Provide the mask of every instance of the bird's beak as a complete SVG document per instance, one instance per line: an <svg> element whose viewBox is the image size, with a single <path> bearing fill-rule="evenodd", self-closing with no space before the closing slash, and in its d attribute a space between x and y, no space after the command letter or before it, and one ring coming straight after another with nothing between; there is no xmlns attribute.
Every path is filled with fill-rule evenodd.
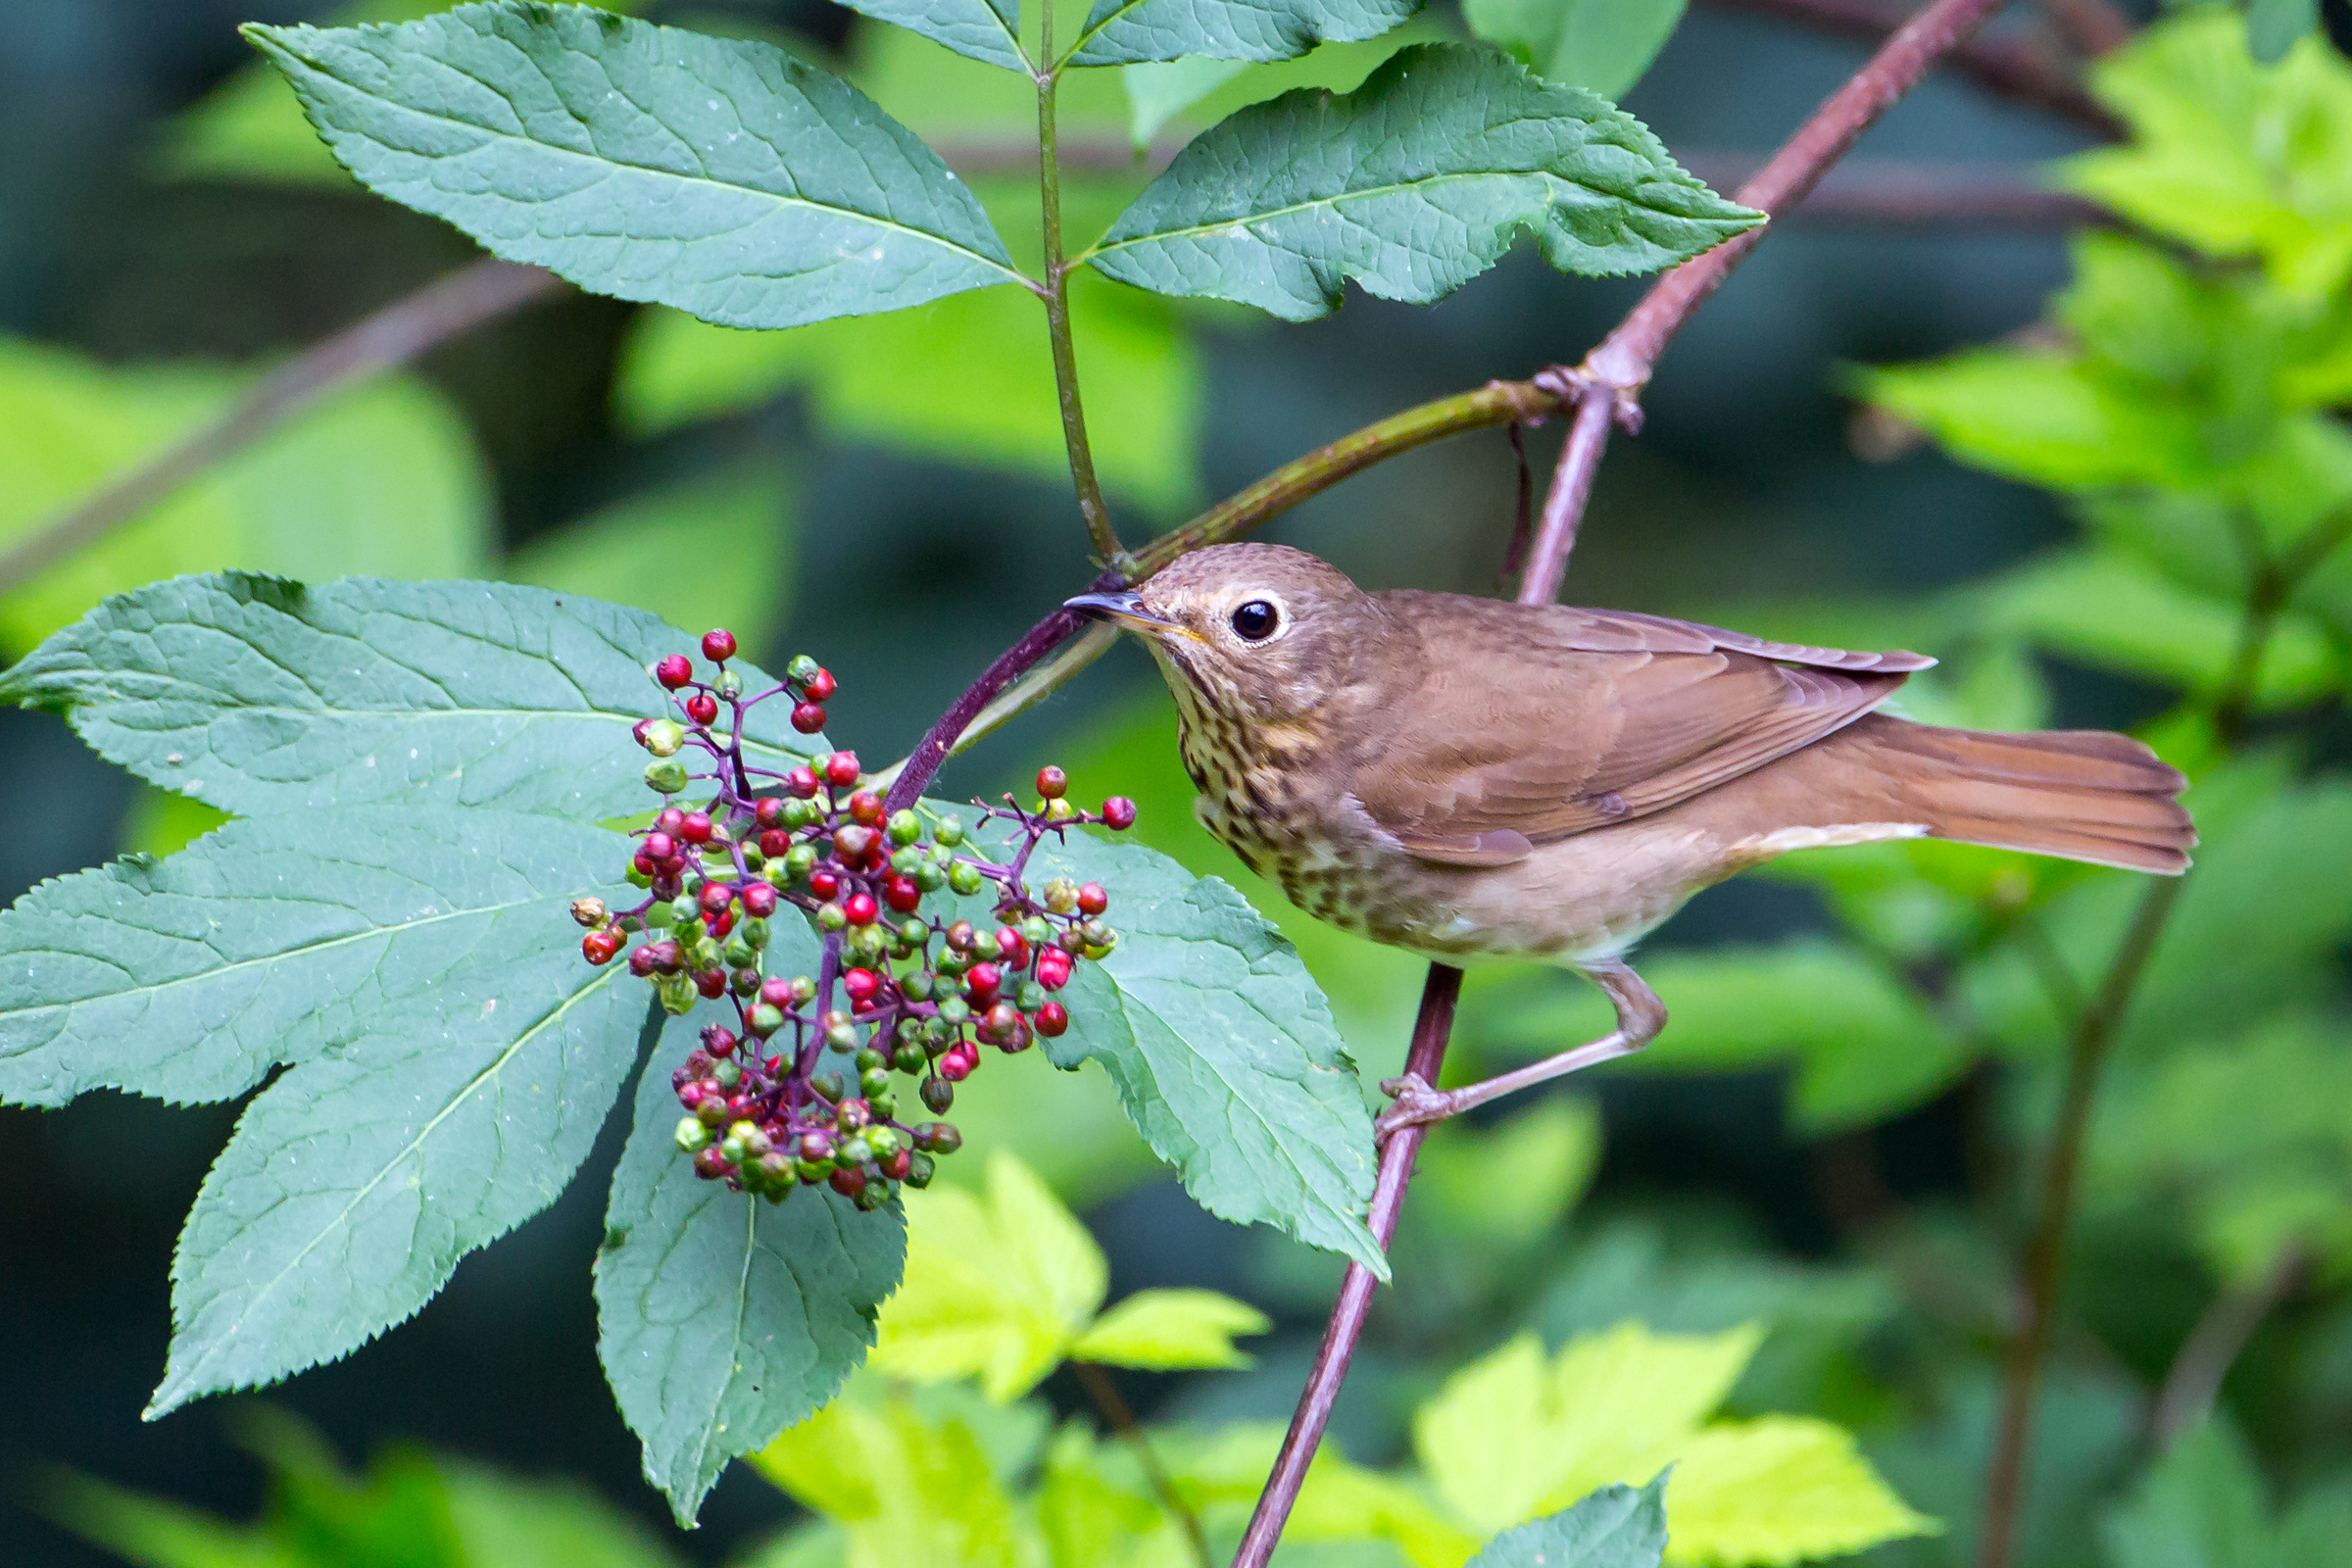
<svg viewBox="0 0 2352 1568"><path fill-rule="evenodd" d="M1176 632L1184 629L1176 623L1146 609L1139 593L1132 591L1082 594L1064 601L1064 608L1093 619L1119 623L1149 635Z"/></svg>

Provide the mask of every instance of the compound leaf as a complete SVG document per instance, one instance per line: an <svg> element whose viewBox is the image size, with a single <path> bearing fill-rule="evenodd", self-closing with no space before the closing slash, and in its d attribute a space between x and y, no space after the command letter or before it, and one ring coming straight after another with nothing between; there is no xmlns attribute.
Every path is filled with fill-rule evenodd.
<svg viewBox="0 0 2352 1568"><path fill-rule="evenodd" d="M1402 24L1420 9L1422 0L1098 0L1064 58L1069 65L1096 66L1172 60L1190 56L1250 61L1286 60L1301 55L1322 42L1357 41L1376 37Z"/></svg>
<svg viewBox="0 0 2352 1568"><path fill-rule="evenodd" d="M679 1109L668 1083L668 1062L657 1052L639 1083L633 1128L612 1181L604 1246L595 1264L601 1358L624 1417L643 1442L643 1473L668 1496L679 1523L688 1525L730 1459L763 1446L830 1400L873 1342L878 1305L898 1285L905 1258L905 1226L897 1205L866 1214L825 1188L808 1188L777 1206L697 1177L671 1136ZM780 925L778 942L807 937Z"/></svg>
<svg viewBox="0 0 2352 1568"><path fill-rule="evenodd" d="M1532 233L1554 268L1595 276L1655 270L1683 261L1761 221L1761 215L1727 202L1680 168L1645 126L1585 90L1543 82L1514 62L1488 50L1431 43L1402 49L1348 95L1300 90L1242 110L1192 142L1084 258L1109 277L1166 294L1226 298L1300 321L1336 309L1346 279L1380 297L1428 304L1491 268L1522 232Z"/></svg>
<svg viewBox="0 0 2352 1568"><path fill-rule="evenodd" d="M1664 1494L1667 1479L1663 1474L1639 1490L1619 1483L1595 1490L1569 1508L1497 1535L1470 1563L1470 1568L1658 1568L1668 1540Z"/></svg>
<svg viewBox="0 0 2352 1568"><path fill-rule="evenodd" d="M957 54L1023 74L1032 69L1019 37L1019 0L843 0L850 8L869 17L903 26L942 44Z"/></svg>
<svg viewBox="0 0 2352 1568"><path fill-rule="evenodd" d="M550 944L569 950L566 902L603 884L625 855L625 841L602 830L522 813L368 807L228 824L165 861L136 857L37 886L0 918L0 1102L50 1106L105 1086L183 1103L229 1099L250 1089L276 1063L299 1063L368 1037L442 1030L449 978Z"/></svg>
<svg viewBox="0 0 2352 1568"><path fill-rule="evenodd" d="M661 699L647 672L659 657L691 647L690 639L643 612L514 585L348 578L314 589L282 580L230 572L170 579L110 599L0 676L0 701L63 711L91 747L148 780L233 813L260 814L389 802L507 808L605 820L651 805L629 731ZM752 709L745 749L756 764L793 765L816 743L791 732L787 713L773 702ZM742 664L747 688L761 690L769 678Z"/></svg>
<svg viewBox="0 0 2352 1568"><path fill-rule="evenodd" d="M173 1342L150 1418L212 1391L261 1385L348 1352L423 1306L466 1253L492 1241L553 1201L585 1156L634 1058L642 994L582 961L567 925L547 921L537 944L483 953L435 979L438 1021L429 1028L408 1018L364 1028L347 1046L295 1067L253 1102L202 1187L173 1258Z"/></svg>
<svg viewBox="0 0 2352 1568"><path fill-rule="evenodd" d="M713 38L589 10L501 1L398 25L328 29L249 25L246 34L285 74L337 159L378 194L456 224L502 258L545 266L593 292L672 305L722 324L770 327L897 309L1020 276L976 198L917 137L842 80L763 43Z"/></svg>
<svg viewBox="0 0 2352 1568"><path fill-rule="evenodd" d="M1033 882L1061 874L1117 890L1110 917L1122 940L1106 960L1079 965L1071 983L1069 1034L1044 1044L1057 1066L1100 1060L1113 1080L1130 1118L1161 1158L1177 1166L1188 1192L1213 1214L1241 1223L1270 1223L1316 1247L1345 1254L1386 1279L1388 1264L1365 1223L1376 1166L1369 1121L1353 1067L1324 998L1294 950L1228 883L1195 876L1157 852L1071 833L1063 844L1042 843L1029 863Z"/></svg>

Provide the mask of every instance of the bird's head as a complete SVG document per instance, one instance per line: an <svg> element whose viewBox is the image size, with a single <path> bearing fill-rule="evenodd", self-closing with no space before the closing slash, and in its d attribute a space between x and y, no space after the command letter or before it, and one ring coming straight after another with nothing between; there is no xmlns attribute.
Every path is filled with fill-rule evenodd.
<svg viewBox="0 0 2352 1568"><path fill-rule="evenodd" d="M1261 543L1213 546L1183 557L1133 591L1080 595L1066 607L1132 631L1145 640L1181 703L1190 694L1214 713L1243 722L1279 723L1300 718L1321 709L1351 682L1359 656L1382 618L1375 601L1337 569L1303 551Z"/></svg>

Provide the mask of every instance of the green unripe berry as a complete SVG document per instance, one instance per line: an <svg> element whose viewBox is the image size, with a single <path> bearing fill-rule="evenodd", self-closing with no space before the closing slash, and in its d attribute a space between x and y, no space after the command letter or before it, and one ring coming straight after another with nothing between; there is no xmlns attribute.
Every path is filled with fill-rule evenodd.
<svg viewBox="0 0 2352 1568"><path fill-rule="evenodd" d="M961 844L965 837L965 826L957 815L950 814L941 819L934 833L936 844L951 848Z"/></svg>
<svg viewBox="0 0 2352 1568"><path fill-rule="evenodd" d="M795 798L786 799L783 810L783 823L787 830L797 831L817 820L824 808L813 800L805 801Z"/></svg>
<svg viewBox="0 0 2352 1568"><path fill-rule="evenodd" d="M705 1100L696 1112L698 1120L711 1135L715 1135L717 1130L726 1120L729 1113L723 1101L713 1097Z"/></svg>
<svg viewBox="0 0 2352 1568"><path fill-rule="evenodd" d="M738 933L727 941L722 950L722 958L728 969L739 969L755 965L759 959L757 950Z"/></svg>
<svg viewBox="0 0 2352 1568"><path fill-rule="evenodd" d="M726 1137L729 1142L736 1143L756 1153L766 1145L766 1140L754 1123L748 1120L738 1120L727 1128Z"/></svg>
<svg viewBox="0 0 2352 1568"><path fill-rule="evenodd" d="M852 1200L860 1212L874 1212L884 1205L889 1200L888 1184L884 1181L870 1178Z"/></svg>
<svg viewBox="0 0 2352 1568"><path fill-rule="evenodd" d="M657 996L665 1012L671 1015L681 1015L690 1010L694 1004L698 995L693 979L688 974L680 973L660 977L656 982Z"/></svg>
<svg viewBox="0 0 2352 1568"><path fill-rule="evenodd" d="M1051 942L1054 934L1054 927L1042 916L1032 915L1023 920L1018 928L1025 940L1034 948L1041 947Z"/></svg>
<svg viewBox="0 0 2352 1568"><path fill-rule="evenodd" d="M952 890L961 896L977 895L985 885L986 879L978 867L966 861L959 861L954 864L949 873L949 884Z"/></svg>
<svg viewBox="0 0 2352 1568"><path fill-rule="evenodd" d="M730 990L735 997L747 999L756 995L763 978L757 967L743 967L733 971L730 978Z"/></svg>
<svg viewBox="0 0 2352 1568"><path fill-rule="evenodd" d="M877 1158L887 1158L900 1148L900 1136L895 1129L887 1126L876 1126L863 1135Z"/></svg>
<svg viewBox="0 0 2352 1568"><path fill-rule="evenodd" d="M685 788L687 781L687 771L683 762L673 757L649 763L644 773L645 781L649 787L664 795L676 794Z"/></svg>
<svg viewBox="0 0 2352 1568"><path fill-rule="evenodd" d="M924 1081L920 1089L920 1097L925 1105L935 1113L944 1113L951 1108L955 1098L955 1085L945 1079L934 1077Z"/></svg>
<svg viewBox="0 0 2352 1568"><path fill-rule="evenodd" d="M710 1135L698 1116L689 1115L681 1119L676 1125L674 1132L674 1142L681 1152L691 1155L709 1145Z"/></svg>
<svg viewBox="0 0 2352 1568"><path fill-rule="evenodd" d="M731 1057L714 1062L710 1075L724 1089L732 1090L738 1086L742 1072L740 1064Z"/></svg>
<svg viewBox="0 0 2352 1568"><path fill-rule="evenodd" d="M866 1133L853 1133L840 1144L836 1162L843 1165L862 1165L873 1157L873 1150Z"/></svg>
<svg viewBox="0 0 2352 1568"><path fill-rule="evenodd" d="M824 1027L824 1039L832 1050L848 1052L858 1045L858 1035L857 1028L844 1017Z"/></svg>
<svg viewBox="0 0 2352 1568"><path fill-rule="evenodd" d="M975 936L971 951L972 957L982 962L994 962L1003 956L1002 946L993 932L984 931Z"/></svg>
<svg viewBox="0 0 2352 1568"><path fill-rule="evenodd" d="M848 924L847 913L838 902L821 905L816 912L816 922L821 931L831 933L845 930Z"/></svg>
<svg viewBox="0 0 2352 1568"><path fill-rule="evenodd" d="M930 1155L919 1152L911 1154L907 1176L904 1179L907 1185L919 1189L927 1188L936 1174L936 1164Z"/></svg>
<svg viewBox="0 0 2352 1568"><path fill-rule="evenodd" d="M909 1074L921 1071L928 1059L927 1054L918 1043L910 1041L902 1045L892 1054L891 1064L897 1071Z"/></svg>
<svg viewBox="0 0 2352 1568"><path fill-rule="evenodd" d="M1022 1011L1034 1013L1050 1000L1050 995L1040 983L1031 979L1020 986L1014 997L1015 1004Z"/></svg>
<svg viewBox="0 0 2352 1568"><path fill-rule="evenodd" d="M925 862L921 850L913 848L903 848L894 852L889 860L890 869L897 875L912 878Z"/></svg>
<svg viewBox="0 0 2352 1568"><path fill-rule="evenodd" d="M762 1039L772 1036L784 1027L786 1016L781 1009L770 1004L762 1002L753 1006L748 1013L748 1025L753 1034Z"/></svg>
<svg viewBox="0 0 2352 1568"><path fill-rule="evenodd" d="M667 919L663 922L672 927L692 925L700 919L699 902L693 897L681 894L664 906L657 906L657 911L666 910Z"/></svg>
<svg viewBox="0 0 2352 1568"><path fill-rule="evenodd" d="M938 1003L938 1017L952 1025L961 1025L969 1019L972 1009L960 996L951 996Z"/></svg>
<svg viewBox="0 0 2352 1568"><path fill-rule="evenodd" d="M895 943L893 938L877 925L864 925L852 932L846 944L846 950L855 957L877 963L884 959Z"/></svg>
<svg viewBox="0 0 2352 1568"><path fill-rule="evenodd" d="M808 1185L814 1185L825 1180L833 1168L832 1161L815 1161L804 1159L797 1162L795 1169L801 1181Z"/></svg>
<svg viewBox="0 0 2352 1568"><path fill-rule="evenodd" d="M929 971L917 970L901 978L899 983L902 993L910 1001L921 1002L930 1000L934 990L933 976Z"/></svg>
<svg viewBox="0 0 2352 1568"><path fill-rule="evenodd" d="M935 1048L944 1048L956 1038L957 1032L954 1023L942 1017L933 1017L925 1022L924 1031L927 1044Z"/></svg>
<svg viewBox="0 0 2352 1568"><path fill-rule="evenodd" d="M855 1059L860 1074L884 1066L886 1059L884 1052L869 1046L858 1051Z"/></svg>
<svg viewBox="0 0 2352 1568"><path fill-rule="evenodd" d="M654 879L650 873L637 869L633 864L625 874L627 880L631 885L640 889L647 889L651 887Z"/></svg>
<svg viewBox="0 0 2352 1568"><path fill-rule="evenodd" d="M730 699L740 696L743 688L740 676L732 668L722 670L712 683L714 694L722 699Z"/></svg>
<svg viewBox="0 0 2352 1568"><path fill-rule="evenodd" d="M892 1082L888 1067L877 1066L860 1072L860 1090L871 1100L886 1097Z"/></svg>
<svg viewBox="0 0 2352 1568"><path fill-rule="evenodd" d="M770 942L772 933L770 924L766 919L755 916L747 919L737 928L736 935L756 951L763 949Z"/></svg>
<svg viewBox="0 0 2352 1568"><path fill-rule="evenodd" d="M845 1096L845 1085L841 1074L835 1071L828 1071L812 1075L809 1086L825 1100L838 1104Z"/></svg>
<svg viewBox="0 0 2352 1568"><path fill-rule="evenodd" d="M972 960L966 955L951 949L941 954L937 961L937 972L944 980L952 982L969 968Z"/></svg>
<svg viewBox="0 0 2352 1568"><path fill-rule="evenodd" d="M692 954L692 967L697 971L706 971L721 967L723 959L720 948L715 941L706 936L695 944Z"/></svg>
<svg viewBox="0 0 2352 1568"><path fill-rule="evenodd" d="M816 982L808 976L796 976L790 983L789 990L791 1001L796 1004L806 1004L815 999L817 992Z"/></svg>
<svg viewBox="0 0 2352 1568"><path fill-rule="evenodd" d="M805 684L816 675L820 667L812 657L803 654L794 657L787 665L785 672L787 679L797 684Z"/></svg>
<svg viewBox="0 0 2352 1568"><path fill-rule="evenodd" d="M748 1152L745 1145L731 1134L718 1145L721 1157L731 1164L740 1164L746 1156Z"/></svg>
<svg viewBox="0 0 2352 1568"><path fill-rule="evenodd" d="M887 823L887 831L891 841L895 845L904 847L915 844L921 836L921 822L916 813L910 809L902 808L889 816Z"/></svg>
<svg viewBox="0 0 2352 1568"><path fill-rule="evenodd" d="M812 844L801 843L791 847L784 858L784 868L793 881L805 880L817 861L817 852Z"/></svg>
<svg viewBox="0 0 2352 1568"><path fill-rule="evenodd" d="M919 891L926 895L938 892L948 884L948 873L944 868L926 859L909 873Z"/></svg>
<svg viewBox="0 0 2352 1568"><path fill-rule="evenodd" d="M872 1113L877 1119L886 1120L895 1116L896 1104L894 1096L886 1093L870 1097L869 1105Z"/></svg>
<svg viewBox="0 0 2352 1568"><path fill-rule="evenodd" d="M646 726L643 738L644 747L657 759L669 759L680 750L685 734L678 724L668 719L658 719Z"/></svg>

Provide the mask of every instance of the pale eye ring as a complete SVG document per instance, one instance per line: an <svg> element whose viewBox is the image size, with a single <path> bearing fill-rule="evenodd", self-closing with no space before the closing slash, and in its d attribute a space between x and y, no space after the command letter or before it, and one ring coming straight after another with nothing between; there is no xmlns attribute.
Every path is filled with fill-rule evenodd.
<svg viewBox="0 0 2352 1568"><path fill-rule="evenodd" d="M1262 599L1252 599L1242 604L1231 612L1230 623L1237 636L1249 643L1262 642L1275 633L1280 623L1280 614L1274 604Z"/></svg>

